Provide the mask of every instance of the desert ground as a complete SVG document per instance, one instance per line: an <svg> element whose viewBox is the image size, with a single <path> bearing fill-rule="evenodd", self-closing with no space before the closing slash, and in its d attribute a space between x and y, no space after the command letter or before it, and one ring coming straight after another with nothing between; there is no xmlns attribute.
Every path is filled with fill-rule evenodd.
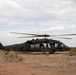
<svg viewBox="0 0 76 75"><path fill-rule="evenodd" d="M5 51L0 50L0 75L76 75L76 56L70 56L68 55L68 51L64 52L56 52L55 54L51 54L45 53L47 54L39 53L33 53L35 52L31 53L26 53L22 52L24 53L14 52L13 51L8 53Z"/></svg>

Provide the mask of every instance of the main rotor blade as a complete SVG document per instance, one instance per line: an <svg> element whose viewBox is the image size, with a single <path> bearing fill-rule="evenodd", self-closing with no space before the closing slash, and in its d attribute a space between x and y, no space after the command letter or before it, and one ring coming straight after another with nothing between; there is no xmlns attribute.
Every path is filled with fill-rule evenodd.
<svg viewBox="0 0 76 75"><path fill-rule="evenodd" d="M50 37L47 35L31 35L33 36L29 36L17 37L20 38L25 38L36 37Z"/></svg>
<svg viewBox="0 0 76 75"><path fill-rule="evenodd" d="M76 36L76 34L66 34L56 35L52 35L42 34L44 35L35 34L23 33L13 32L9 32L15 34L16 34L29 35L34 35L34 37L48 37L61 36Z"/></svg>
<svg viewBox="0 0 76 75"><path fill-rule="evenodd" d="M26 38L37 37L35 36L26 36L22 37L17 37L20 38Z"/></svg>
<svg viewBox="0 0 76 75"><path fill-rule="evenodd" d="M24 33L12 32L9 33L17 34L28 35L37 35L39 34L34 34Z"/></svg>
<svg viewBox="0 0 76 75"><path fill-rule="evenodd" d="M20 38L26 38L37 37L43 37L41 36L25 36L23 37L17 37ZM63 37L59 37L53 36L56 38L68 39L72 39L73 38Z"/></svg>
<svg viewBox="0 0 76 75"><path fill-rule="evenodd" d="M33 35L33 37L46 37L44 38L49 37L50 37L50 35L42 34L44 35L35 34L23 33L14 32L10 32L10 33L17 34L28 35Z"/></svg>
<svg viewBox="0 0 76 75"><path fill-rule="evenodd" d="M71 39L73 38L63 37L54 37L57 38L67 39Z"/></svg>
<svg viewBox="0 0 76 75"><path fill-rule="evenodd" d="M60 35L49 35L52 36L76 36L76 34L62 34Z"/></svg>

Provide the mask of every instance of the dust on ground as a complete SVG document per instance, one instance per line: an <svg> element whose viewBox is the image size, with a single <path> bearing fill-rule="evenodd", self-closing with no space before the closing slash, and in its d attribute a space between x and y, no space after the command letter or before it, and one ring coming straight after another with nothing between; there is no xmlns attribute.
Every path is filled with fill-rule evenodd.
<svg viewBox="0 0 76 75"><path fill-rule="evenodd" d="M67 52L57 52L54 54L49 54L47 53L48 54L38 53L16 53L20 56L24 58L23 59L22 61L6 61L5 58L5 53L4 51L0 51L0 75L76 75L76 56L71 56L67 55Z"/></svg>

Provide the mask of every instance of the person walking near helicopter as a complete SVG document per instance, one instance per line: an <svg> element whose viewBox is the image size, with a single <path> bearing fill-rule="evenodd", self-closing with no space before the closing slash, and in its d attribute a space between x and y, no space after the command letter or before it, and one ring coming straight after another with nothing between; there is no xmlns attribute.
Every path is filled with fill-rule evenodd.
<svg viewBox="0 0 76 75"><path fill-rule="evenodd" d="M49 48L48 44L43 45L45 44L41 44L41 49L44 53L44 54L48 51L49 51L50 48Z"/></svg>

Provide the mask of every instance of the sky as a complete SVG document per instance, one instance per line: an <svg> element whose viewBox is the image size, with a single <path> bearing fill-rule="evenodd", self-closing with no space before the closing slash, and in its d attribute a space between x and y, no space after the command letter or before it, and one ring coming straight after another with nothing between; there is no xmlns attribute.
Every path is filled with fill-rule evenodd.
<svg viewBox="0 0 76 75"><path fill-rule="evenodd" d="M51 35L58 34L63 34L76 33L76 0L0 0L0 42L4 45L8 45L20 43L26 42L28 39L32 39L33 38L29 38L19 39L16 37L20 37L25 35L14 34L8 33L11 32L20 32L40 34L47 34ZM51 38L54 39L59 40L66 44L67 45L72 47L76 47L76 36L68 36L73 38L74 39L69 40L57 38Z"/></svg>

